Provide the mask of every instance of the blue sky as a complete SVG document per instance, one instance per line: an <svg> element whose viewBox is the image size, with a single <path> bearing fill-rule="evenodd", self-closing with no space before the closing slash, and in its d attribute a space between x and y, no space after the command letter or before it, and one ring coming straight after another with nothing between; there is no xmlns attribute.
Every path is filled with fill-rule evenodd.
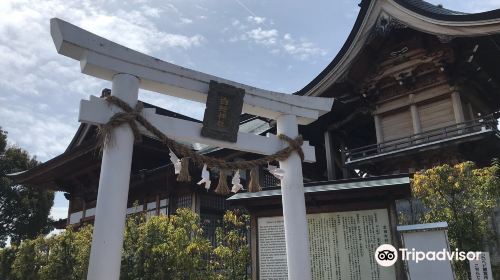
<svg viewBox="0 0 500 280"><path fill-rule="evenodd" d="M315 77L332 59L341 47L350 31L359 10L359 0L312 1L185 0L160 0L156 1L136 0L113 1L67 0L0 0L0 125L9 132L10 144L19 146L27 150L41 161L45 161L63 152L69 143L78 126L77 117L79 100L92 95L98 95L103 87L111 87L109 83L81 74L78 63L57 54L49 32L49 18L57 17L126 46L179 65L266 89L290 93L300 89ZM139 99L197 118L201 120L204 105L142 91ZM442 4L447 8L467 12L476 12L500 8L500 0L437 1L431 0L435 4ZM53 211L53 217L67 217L67 201L58 193Z"/></svg>

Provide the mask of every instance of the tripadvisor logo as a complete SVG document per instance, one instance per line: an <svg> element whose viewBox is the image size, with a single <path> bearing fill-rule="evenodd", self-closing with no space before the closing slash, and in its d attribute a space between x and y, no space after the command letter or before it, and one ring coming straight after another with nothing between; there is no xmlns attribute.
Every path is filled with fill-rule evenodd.
<svg viewBox="0 0 500 280"><path fill-rule="evenodd" d="M398 258L398 256L397 251L395 247L389 244L383 244L378 247L375 252L375 259L379 265L386 267L387 267L391 266L395 264Z"/></svg>
<svg viewBox="0 0 500 280"><path fill-rule="evenodd" d="M457 249L454 251L450 252L445 249L438 251L426 251L428 252L414 250L414 248L410 250L406 248L399 248L399 257L404 261L409 261L417 263L423 261L445 261L443 260L451 261L449 260L462 261L467 260L471 261L476 260L480 260L481 252L476 252L468 251L470 252L460 251ZM375 259L379 265L386 267L394 265L398 259L398 250L393 246L389 244L382 244L376 249L375 254Z"/></svg>

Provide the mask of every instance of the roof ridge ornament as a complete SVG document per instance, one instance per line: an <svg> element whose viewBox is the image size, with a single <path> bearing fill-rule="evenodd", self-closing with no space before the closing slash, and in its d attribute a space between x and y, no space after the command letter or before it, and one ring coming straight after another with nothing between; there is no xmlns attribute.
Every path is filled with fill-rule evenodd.
<svg viewBox="0 0 500 280"><path fill-rule="evenodd" d="M374 27L374 29L376 33L382 36L386 36L390 34L394 29L405 29L409 26L398 19L390 15L383 11L380 14Z"/></svg>

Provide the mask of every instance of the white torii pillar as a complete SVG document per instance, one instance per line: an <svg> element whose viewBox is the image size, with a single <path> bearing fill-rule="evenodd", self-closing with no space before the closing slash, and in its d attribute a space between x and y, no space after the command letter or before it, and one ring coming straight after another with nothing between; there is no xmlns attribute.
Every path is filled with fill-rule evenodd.
<svg viewBox="0 0 500 280"><path fill-rule="evenodd" d="M59 19L51 19L51 33L58 53L80 61L83 73L114 82L112 93L133 106L137 103L138 88L142 88L186 99L206 103L210 80L231 85L245 90L243 112L277 120L277 132L293 138L298 135L298 124L309 124L331 109L333 99L313 97L297 96L276 92L267 91L188 69L154 58L119 45ZM122 246L130 177L133 146L133 134L127 124L113 129L114 144L104 148L102 161L94 230L88 274L88 279L119 279ZM301 160L295 151L288 159L280 162L280 167L286 172L282 182L282 192L288 272L288 279L305 280L311 279L308 230L306 217ZM200 137L201 124L164 116L156 115L153 109L145 109L142 113L144 117L164 133L175 140L200 143L266 155L272 154L288 145L273 135L267 137L243 133L239 133L237 143L231 143ZM120 109L108 106L105 100L91 96L90 100L81 100L79 121L95 124L104 124ZM314 148L305 141L302 147L306 162L315 162ZM148 131L141 131L147 135Z"/></svg>
<svg viewBox="0 0 500 280"><path fill-rule="evenodd" d="M285 171L283 179L281 180L282 202L285 236L288 276L289 279L311 279L311 268L309 250L308 225L306 215L303 180L302 165L299 155L295 152L290 155L288 159L280 162L280 168ZM277 117L277 133L294 138L298 136L298 128L296 116L288 114Z"/></svg>
<svg viewBox="0 0 500 280"><path fill-rule="evenodd" d="M135 139L132 130L127 123L112 130L112 143L104 148L102 158L93 234L87 279L119 279L121 262L121 256L124 233L129 187L133 148ZM138 103L139 78L128 74L117 74L113 77L112 94L126 102L133 107Z"/></svg>

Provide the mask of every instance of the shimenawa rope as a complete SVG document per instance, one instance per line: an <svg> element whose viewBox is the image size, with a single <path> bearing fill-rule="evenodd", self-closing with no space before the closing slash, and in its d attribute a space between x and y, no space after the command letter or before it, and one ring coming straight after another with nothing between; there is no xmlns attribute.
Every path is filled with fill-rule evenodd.
<svg viewBox="0 0 500 280"><path fill-rule="evenodd" d="M286 160L295 150L298 154L303 162L304 154L301 147L303 143L302 136L298 136L294 139L282 134L278 135L279 138L287 142L289 146L270 155L254 160L231 162L227 162L223 159L215 158L200 154L189 147L170 138L154 126L145 118L141 114L143 107L141 101L133 108L122 100L115 96L109 96L104 99L110 104L116 105L124 111L119 112L112 116L107 123L99 127L99 145L101 149L108 145L112 145L111 133L112 129L125 123L129 124L133 132L136 141L141 141L142 137L139 129L137 123L141 124L144 128L159 139L171 150L176 154L184 157L188 157L201 168L205 164L210 168L218 168L221 172L233 170L251 170L258 166L264 165L270 162ZM257 186L251 189L257 191L261 188ZM226 193L225 190L220 193Z"/></svg>

